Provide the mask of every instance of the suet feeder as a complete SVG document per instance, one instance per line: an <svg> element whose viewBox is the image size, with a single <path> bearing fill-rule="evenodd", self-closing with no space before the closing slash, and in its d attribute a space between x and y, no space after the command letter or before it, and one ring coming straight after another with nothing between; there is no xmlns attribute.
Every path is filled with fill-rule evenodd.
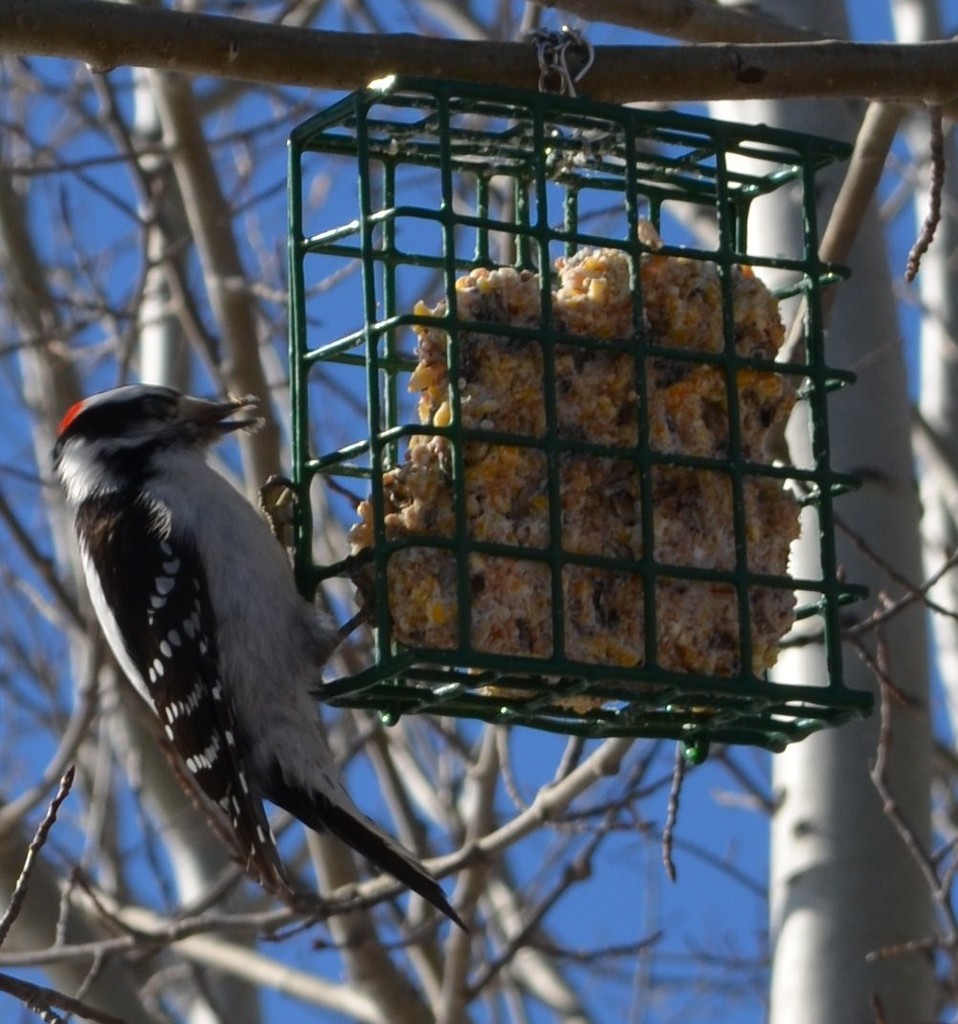
<svg viewBox="0 0 958 1024"><path fill-rule="evenodd" d="M290 328L298 580L308 596L330 572L313 563L313 499L353 517L353 572L375 633L372 664L323 688L330 703L378 710L387 720L424 711L590 736L678 737L695 758L713 741L754 744L776 751L816 730L868 712L870 697L842 685L840 609L863 593L837 575L832 505L855 481L830 467L826 399L852 377L825 365L820 292L844 273L819 261L814 200L816 171L848 154L842 144L797 133L594 103L585 99L443 81L390 78L357 92L297 127L290 138ZM823 646L824 677L786 684L768 678L781 638L793 628ZM785 255L750 249L748 229L784 188L795 216L799 250ZM787 551L800 525L819 544L815 570L789 576ZM804 305L805 343L787 355L778 304ZM808 422L809 454L791 457L781 435L792 408ZM714 234L712 248L682 227L694 221Z"/></svg>

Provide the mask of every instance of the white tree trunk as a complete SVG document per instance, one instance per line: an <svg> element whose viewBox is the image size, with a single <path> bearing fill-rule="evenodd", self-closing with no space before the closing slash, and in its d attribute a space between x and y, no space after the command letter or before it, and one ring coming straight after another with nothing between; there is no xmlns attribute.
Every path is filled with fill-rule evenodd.
<svg viewBox="0 0 958 1024"><path fill-rule="evenodd" d="M773 821L771 862L772 1024L869 1024L876 1019L876 996L890 1021L918 1021L932 1019L932 971L925 958L917 955L869 961L870 953L931 934L931 896L900 835L886 814L868 772L878 750L878 714L867 720L817 734L774 758L773 781L779 807ZM827 347L829 362L858 372L858 384L836 395L830 406L833 466L858 473L866 480L862 490L837 502L839 516L904 576L917 582L921 575L917 503L913 481L909 405L891 280L878 218L871 213L851 254L852 280L842 285L833 309ZM889 675L916 706L893 706L887 780L900 812L922 843L928 840L931 736L927 708L927 673L923 611L916 605L882 629ZM848 104L813 102L719 104L718 115L754 123L763 122L845 139L853 138L862 112ZM901 591L841 533L838 558L849 579L871 587L870 601L852 608L856 618L875 608L879 593ZM848 33L841 8L829 0L769 4L770 13L841 36ZM780 660L776 675L784 681L811 682L825 678L822 651L813 646L789 650ZM794 250L795 238L784 242L784 233L800 227L783 207L783 216L750 223L750 238L763 251ZM854 688L875 690L874 674L845 646L845 681ZM824 227L840 178L826 174L820 196L820 228ZM794 453L808 446L807 434L795 416L788 437ZM799 545L792 564L800 575L816 563L815 553Z"/></svg>
<svg viewBox="0 0 958 1024"><path fill-rule="evenodd" d="M931 1017L931 970L923 956L866 961L869 953L931 934L931 896L900 835L886 815L868 772L878 750L878 714L868 720L816 735L774 759L774 790L781 803L772 823L771 918L773 948L772 1023L783 1024L798 1020L832 1024L873 1021L870 998L879 995L890 1020L915 1021ZM921 575L917 504L912 473L909 409L890 280L880 227L872 214L848 260L855 271L835 303L828 341L832 361L860 373L857 384L834 398L830 423L834 464L863 474L863 489L838 501L840 518L906 577L917 581ZM893 702L888 782L902 814L925 845L928 841L931 752L924 615L917 603L882 630L891 680L916 704L910 709ZM853 611L858 617L875 607L880 592L899 589L845 537L839 535L839 560L851 580L868 584L872 597ZM780 678L799 681L823 678L821 650L812 647L790 651L781 659ZM876 689L872 671L845 645L845 680L851 687ZM803 440L792 431L788 441L795 447Z"/></svg>
<svg viewBox="0 0 958 1024"><path fill-rule="evenodd" d="M914 285L923 313L920 329L921 365L919 407L923 421L933 433L936 453L946 461L948 473L932 459L921 458L920 486L925 573L930 576L939 570L944 559L958 546L958 530L953 482L958 461L958 299L953 258L958 242L958 231L953 208L955 193L955 147L949 134L945 140L945 188L942 218L936 229L933 243L922 259L920 271ZM931 617L935 644L936 664L941 677L953 734L958 728L958 622L941 614ZM941 38L942 28L935 0L893 0L892 9L897 40L907 43ZM906 134L918 172L914 206L916 237L928 208L929 160L928 119L918 114L907 123ZM928 594L931 599L947 608L958 608L958 576L950 571ZM929 452L930 439L920 433L919 455Z"/></svg>

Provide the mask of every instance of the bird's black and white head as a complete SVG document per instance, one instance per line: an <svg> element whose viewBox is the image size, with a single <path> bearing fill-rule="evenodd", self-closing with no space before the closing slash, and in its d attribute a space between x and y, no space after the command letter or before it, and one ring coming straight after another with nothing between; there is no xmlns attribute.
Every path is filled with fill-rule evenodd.
<svg viewBox="0 0 958 1024"><path fill-rule="evenodd" d="M255 428L261 421L253 413L258 401L251 397L218 402L183 395L171 388L152 385L129 385L96 394L73 405L62 418L53 452L53 464L72 506L76 507L91 496L126 489L132 482L146 479L154 469L154 461L160 453L194 451L202 458L206 447L234 430Z"/></svg>

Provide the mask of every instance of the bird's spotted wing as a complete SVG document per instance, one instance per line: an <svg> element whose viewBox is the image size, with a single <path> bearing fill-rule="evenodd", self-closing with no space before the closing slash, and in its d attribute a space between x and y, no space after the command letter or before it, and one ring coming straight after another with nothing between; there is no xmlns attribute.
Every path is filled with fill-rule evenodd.
<svg viewBox="0 0 958 1024"><path fill-rule="evenodd" d="M208 598L205 571L194 548L154 511L120 501L97 501L98 509L81 509L77 516L88 515L83 555L90 568L91 594L111 645L134 686L149 700L160 720L167 739L204 794L227 815L239 855L249 874L270 888L288 889L280 860L260 799L251 793L243 763L242 738L237 729L234 713L217 671L216 624ZM143 536L151 536L152 542L144 546Z"/></svg>

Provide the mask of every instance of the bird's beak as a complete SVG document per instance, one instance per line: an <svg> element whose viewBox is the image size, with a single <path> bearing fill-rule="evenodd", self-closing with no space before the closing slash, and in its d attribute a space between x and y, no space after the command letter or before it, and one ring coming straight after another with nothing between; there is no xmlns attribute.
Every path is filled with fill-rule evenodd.
<svg viewBox="0 0 958 1024"><path fill-rule="evenodd" d="M232 398L224 403L187 396L181 396L178 401L177 416L180 423L192 425L200 435L211 441L238 429L254 430L262 425L263 420L253 412L260 403L255 396L245 396L241 398Z"/></svg>

